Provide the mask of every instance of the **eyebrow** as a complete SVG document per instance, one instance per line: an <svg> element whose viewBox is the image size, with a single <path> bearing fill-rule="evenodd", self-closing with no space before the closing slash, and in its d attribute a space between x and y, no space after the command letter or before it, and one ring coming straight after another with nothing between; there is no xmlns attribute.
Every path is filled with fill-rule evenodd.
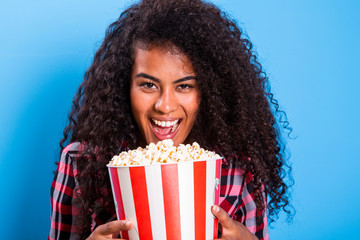
<svg viewBox="0 0 360 240"><path fill-rule="evenodd" d="M159 83L160 81L159 79L145 73L140 73L135 75L135 78L141 77L149 79ZM181 78L179 79L174 82L175 84L181 82L193 79L197 80L196 79L196 77L192 75L188 76L185 76L187 77Z"/></svg>

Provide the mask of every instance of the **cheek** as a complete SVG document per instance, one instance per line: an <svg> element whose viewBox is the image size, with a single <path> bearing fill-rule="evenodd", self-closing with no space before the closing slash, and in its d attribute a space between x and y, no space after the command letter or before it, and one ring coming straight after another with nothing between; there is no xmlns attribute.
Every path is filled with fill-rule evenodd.
<svg viewBox="0 0 360 240"><path fill-rule="evenodd" d="M142 114L143 116L145 111L144 108L144 104L142 104L142 99L141 94L138 94L135 90L131 90L130 92L130 96L131 106L132 112L135 119L139 126L141 120Z"/></svg>
<svg viewBox="0 0 360 240"><path fill-rule="evenodd" d="M191 121L195 121L197 114L199 110L200 102L200 97L196 95L192 97L187 99L186 110L188 116Z"/></svg>
<svg viewBox="0 0 360 240"><path fill-rule="evenodd" d="M191 107L194 113L196 114L198 112L200 105L201 100L200 93L198 92L195 94L194 95L192 99L192 102Z"/></svg>
<svg viewBox="0 0 360 240"><path fill-rule="evenodd" d="M132 90L130 93L130 97L132 112L135 119L135 120L140 128L144 131L147 129L148 125L148 116L151 111L152 111L154 104L154 99L148 94L144 94L144 93L140 91Z"/></svg>

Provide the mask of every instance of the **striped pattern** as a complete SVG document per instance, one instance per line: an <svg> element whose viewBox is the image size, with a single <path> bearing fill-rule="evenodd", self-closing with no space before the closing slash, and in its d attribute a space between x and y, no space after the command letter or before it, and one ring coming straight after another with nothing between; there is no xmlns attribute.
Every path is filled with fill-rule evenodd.
<svg viewBox="0 0 360 240"><path fill-rule="evenodd" d="M261 240L265 240L269 239L266 211L257 209L254 202L253 181L253 177L251 173L245 172L229 161L223 159L220 172L221 186L217 191L220 191L220 197L218 205L225 210L229 214L231 218L243 224ZM80 144L75 142L70 144L63 150L54 179L51 186L51 221L48 239L78 239L78 230L74 220L79 213L78 208L74 205L75 191L77 184L76 177L78 173L76 165L76 160L80 153ZM189 219L188 215L194 211L194 194L192 182L194 181L193 177L187 177L182 175L178 175L179 181L179 191L187 190L190 197L187 199L180 198L179 204L181 209L187 209L180 212L180 224L183 230L181 237L184 239L190 239L195 235L194 226L194 220L183 220ZM116 214L114 204L105 202L100 207L94 208L94 213L92 216L92 226L89 232L98 226L105 223L116 219ZM165 222L156 226L152 225L153 239L164 239L167 235L162 235L165 231ZM163 189L156 186L148 190L154 193L158 191L153 197L149 196L149 205L154 206L153 202L159 201L157 196L162 195ZM150 214L152 219L164 219L164 209L160 208L150 208ZM161 169L152 170L146 169L146 177L151 179L158 178L157 182L160 182L161 174ZM126 202L117 202L118 207L125 208ZM178 166L178 171L181 172L180 168L187 167L185 163ZM127 238L129 236L127 232L122 232L123 236ZM256 217L260 218L260 222L256 223ZM125 144L123 150L128 150ZM216 219L213 226L217 226ZM188 171L193 172L193 169Z"/></svg>
<svg viewBox="0 0 360 240"><path fill-rule="evenodd" d="M213 239L217 237L217 225L212 214L209 210L214 203L219 202L219 188L221 164L221 159L215 160L163 164L159 165L138 166L126 167L109 167L109 171L112 181L113 194L115 198L115 206L117 206L117 214L119 219L131 219L134 223L134 228L126 233L122 233L122 238L139 239L169 239L173 240L190 239L202 240L209 239Z"/></svg>

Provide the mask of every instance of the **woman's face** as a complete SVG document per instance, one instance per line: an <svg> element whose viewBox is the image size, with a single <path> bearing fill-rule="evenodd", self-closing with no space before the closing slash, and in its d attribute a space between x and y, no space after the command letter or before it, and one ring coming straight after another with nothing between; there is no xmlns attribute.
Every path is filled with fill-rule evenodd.
<svg viewBox="0 0 360 240"><path fill-rule="evenodd" d="M184 142L188 136L194 124L200 104L200 92L196 80L196 76L190 61L186 56L180 53L175 53L156 47L147 50L140 48L135 48L135 61L132 70L131 76L130 93L131 105L133 114L143 137L147 144L157 142L166 139L172 139L176 145Z"/></svg>

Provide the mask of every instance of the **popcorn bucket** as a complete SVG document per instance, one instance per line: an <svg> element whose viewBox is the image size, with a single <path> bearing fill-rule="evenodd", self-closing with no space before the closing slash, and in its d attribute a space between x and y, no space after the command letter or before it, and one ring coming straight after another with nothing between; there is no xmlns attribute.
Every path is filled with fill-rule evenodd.
<svg viewBox="0 0 360 240"><path fill-rule="evenodd" d="M218 225L217 220L211 213L211 206L215 204L219 205L220 183L221 159L198 161L188 161L173 163L158 164L141 166L119 166L117 167L108 165L117 216L119 220L128 219L134 223L134 228L129 231L125 231L121 232L122 238L134 240L139 239L152 239L156 240L165 239L171 240L176 239L191 239L200 240L217 238Z"/></svg>

